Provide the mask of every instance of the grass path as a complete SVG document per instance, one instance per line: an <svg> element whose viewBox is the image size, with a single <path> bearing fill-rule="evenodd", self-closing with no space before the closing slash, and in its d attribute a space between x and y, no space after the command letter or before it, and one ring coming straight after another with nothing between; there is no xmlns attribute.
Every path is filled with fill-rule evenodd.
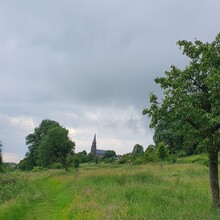
<svg viewBox="0 0 220 220"><path fill-rule="evenodd" d="M24 219L40 220L57 219L62 219L63 211L68 206L72 199L71 187L71 183L70 180L72 179L70 174L63 173L62 175L55 175L47 177L37 181L38 182L34 183L35 193L34 198L31 205L30 211L26 213Z"/></svg>
<svg viewBox="0 0 220 220"><path fill-rule="evenodd" d="M47 220L60 219L62 220L63 210L68 206L72 199L71 186L72 175L63 171L54 171L47 173L43 172L38 174L34 173L27 174L27 178L29 183L27 186L26 194L19 197L17 199L5 204L5 208L0 206L0 210L2 209L2 213L0 212L0 220L7 220Z"/></svg>

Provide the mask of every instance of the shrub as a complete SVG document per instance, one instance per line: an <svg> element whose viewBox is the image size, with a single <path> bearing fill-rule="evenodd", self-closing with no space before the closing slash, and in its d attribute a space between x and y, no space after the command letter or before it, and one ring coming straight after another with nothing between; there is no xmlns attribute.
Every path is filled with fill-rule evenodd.
<svg viewBox="0 0 220 220"><path fill-rule="evenodd" d="M17 197L21 192L27 189L27 185L26 181L22 180L22 179L10 174L0 174L0 204L4 203L4 202L8 201L13 198Z"/></svg>
<svg viewBox="0 0 220 220"><path fill-rule="evenodd" d="M176 163L177 159L175 155L173 154L172 154L168 156L167 161L170 163Z"/></svg>
<svg viewBox="0 0 220 220"><path fill-rule="evenodd" d="M53 169L62 169L63 168L63 164L59 162L55 162L51 164L50 168Z"/></svg>

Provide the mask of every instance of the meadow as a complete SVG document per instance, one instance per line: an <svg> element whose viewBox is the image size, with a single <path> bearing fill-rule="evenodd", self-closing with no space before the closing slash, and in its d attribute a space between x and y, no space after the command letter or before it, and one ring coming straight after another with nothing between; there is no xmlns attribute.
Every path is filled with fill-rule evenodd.
<svg viewBox="0 0 220 220"><path fill-rule="evenodd" d="M81 166L78 172L74 171L67 172L62 170L35 170L35 172L22 172L18 171L4 174L0 174L0 219L3 220L38 220L61 220L80 219L84 220L123 219L139 220L143 219L152 220L160 219L175 220L188 219L197 220L220 219L220 212L211 208L211 203L208 174L208 167L199 164L185 163L183 164L164 164L162 167L160 164L132 165L87 165Z"/></svg>

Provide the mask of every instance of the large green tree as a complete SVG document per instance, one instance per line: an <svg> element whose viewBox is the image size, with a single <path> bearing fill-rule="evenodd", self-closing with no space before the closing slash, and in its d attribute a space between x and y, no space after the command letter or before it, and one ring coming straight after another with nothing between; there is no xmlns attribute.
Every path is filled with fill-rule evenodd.
<svg viewBox="0 0 220 220"><path fill-rule="evenodd" d="M209 43L204 43L198 40L194 42L184 41L178 41L177 44L183 49L183 53L188 57L190 61L188 66L182 70L174 66L171 66L171 70L166 72L164 77L156 78L155 82L160 85L164 92L164 97L160 102L156 95L152 93L150 96L150 107L144 110L142 114L148 114L151 118L151 122L150 127L156 128L161 121L167 121L173 129L177 130L184 135L184 139L189 142L193 140L197 143L196 147L208 153L209 159L210 183L213 203L215 206L219 206L219 191L218 168L218 154L220 147L220 34L218 34L213 42Z"/></svg>
<svg viewBox="0 0 220 220"><path fill-rule="evenodd" d="M26 143L28 146L28 151L25 158L26 169L32 169L34 166L39 165L38 162L38 149L40 144L43 139L47 134L49 130L55 127L59 127L60 126L58 122L52 120L46 119L44 121L43 119L39 126L34 129L34 132L26 136Z"/></svg>
<svg viewBox="0 0 220 220"><path fill-rule="evenodd" d="M26 169L31 169L37 165L44 166L48 166L55 162L60 162L64 165L65 169L70 161L68 156L73 153L74 148L75 144L68 136L68 130L62 127L58 122L46 119L42 121L39 126L40 127L35 128L33 133L28 135L26 138L26 142L29 146L28 147L29 151L27 152L25 160L21 163L25 163Z"/></svg>
<svg viewBox="0 0 220 220"><path fill-rule="evenodd" d="M73 154L74 146L75 146L74 142L71 141L68 136L68 130L60 126L49 129L47 134L42 140L39 146L38 151L38 164L46 167L50 165L55 162L61 162L67 170L68 161L67 158L68 155Z"/></svg>

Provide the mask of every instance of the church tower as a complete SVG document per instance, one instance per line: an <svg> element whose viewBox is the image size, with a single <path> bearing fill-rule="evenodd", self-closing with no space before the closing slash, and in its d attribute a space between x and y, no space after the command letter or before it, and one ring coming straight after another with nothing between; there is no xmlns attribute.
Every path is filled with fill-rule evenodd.
<svg viewBox="0 0 220 220"><path fill-rule="evenodd" d="M95 155L96 155L96 147L97 149L96 144L96 135L95 133L94 137L91 148L91 153Z"/></svg>

